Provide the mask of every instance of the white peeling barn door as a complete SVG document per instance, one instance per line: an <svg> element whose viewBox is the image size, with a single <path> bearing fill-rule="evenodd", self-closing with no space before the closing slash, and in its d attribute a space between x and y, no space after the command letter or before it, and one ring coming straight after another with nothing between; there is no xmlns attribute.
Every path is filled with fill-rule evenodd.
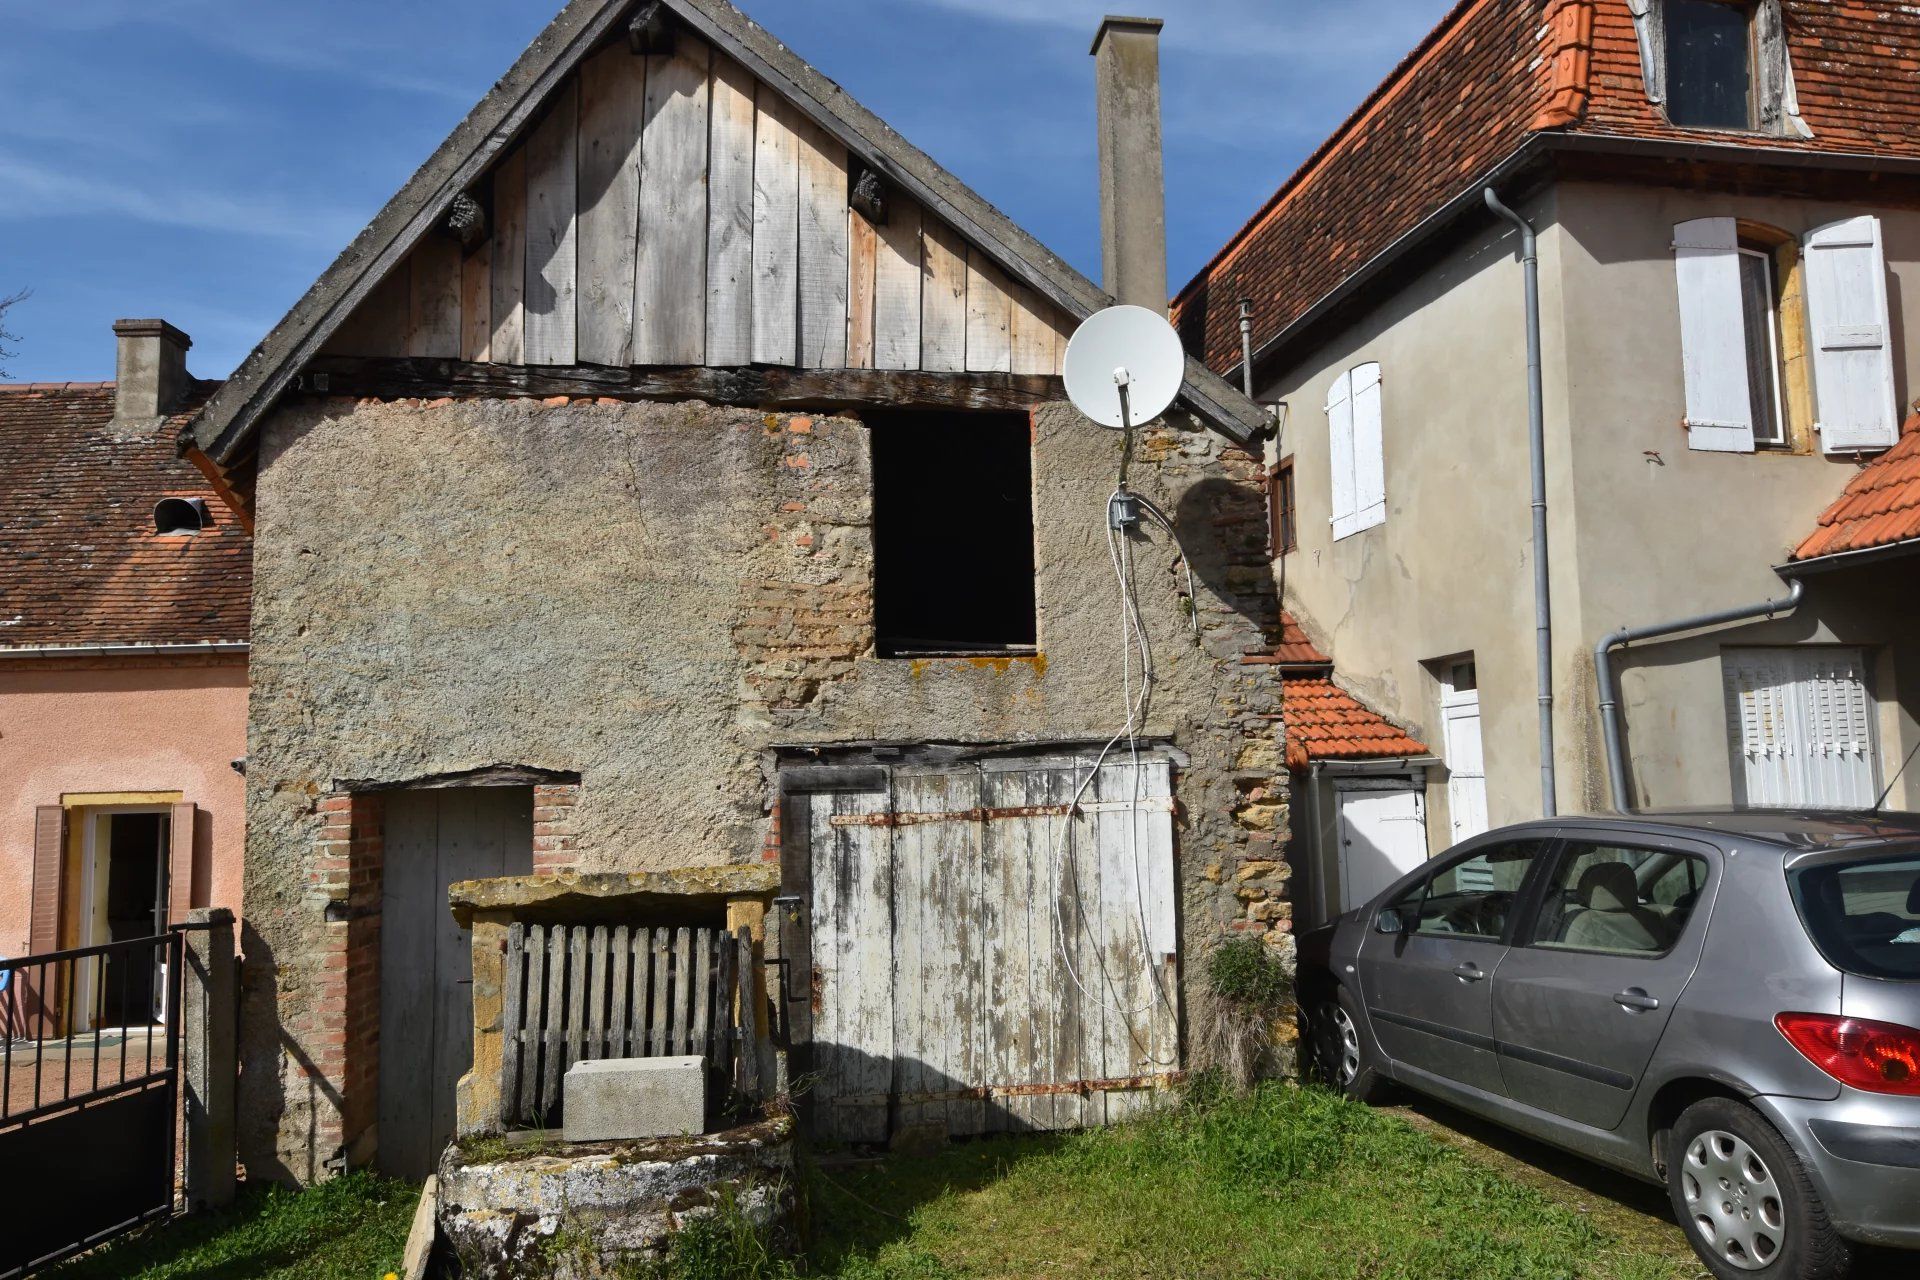
<svg viewBox="0 0 1920 1280"><path fill-rule="evenodd" d="M876 1143L905 1128L942 1127L953 1136L1102 1124L1135 1110L1179 1065L1171 768L1164 758L1104 765L1082 794L1077 816L1067 812L1090 764L1055 758L893 770L886 789L812 796L810 812L816 1125L825 1138Z"/></svg>

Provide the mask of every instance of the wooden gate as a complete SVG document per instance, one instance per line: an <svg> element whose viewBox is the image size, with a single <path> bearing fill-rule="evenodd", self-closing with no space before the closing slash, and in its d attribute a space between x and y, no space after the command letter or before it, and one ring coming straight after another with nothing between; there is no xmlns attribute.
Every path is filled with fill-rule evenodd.
<svg viewBox="0 0 1920 1280"><path fill-rule="evenodd" d="M1092 762L1061 758L987 761L922 769L896 768L870 790L821 793L808 797L813 1006L814 1123L824 1138L878 1143L901 1129L942 1126L952 1135L1096 1125L1125 1116L1176 1074L1179 1066L1176 904L1169 762L1144 758L1137 768L1123 757L1087 781Z"/></svg>

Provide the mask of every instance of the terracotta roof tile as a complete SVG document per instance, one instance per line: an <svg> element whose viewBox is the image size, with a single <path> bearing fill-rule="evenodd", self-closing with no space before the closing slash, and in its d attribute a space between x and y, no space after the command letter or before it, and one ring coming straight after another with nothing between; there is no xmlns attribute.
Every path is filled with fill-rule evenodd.
<svg viewBox="0 0 1920 1280"><path fill-rule="evenodd" d="M204 391L152 433L128 438L107 431L115 403L113 383L0 384L0 588L0 647L221 642L248 639L251 589L251 541L199 471L176 453L179 430L204 398ZM201 497L212 515L212 526L195 536L160 537L153 531L152 507L165 496Z"/></svg>
<svg viewBox="0 0 1920 1280"><path fill-rule="evenodd" d="M1818 521L1816 529L1796 549L1791 559L1801 561L1852 551L1866 550L1920 538L1920 413L1909 419L1896 446L1862 469Z"/></svg>
<svg viewBox="0 0 1920 1280"><path fill-rule="evenodd" d="M1288 765L1293 768L1304 768L1318 760L1395 759L1431 755L1429 748L1337 686L1329 676L1288 676L1283 682L1283 715L1286 728Z"/></svg>

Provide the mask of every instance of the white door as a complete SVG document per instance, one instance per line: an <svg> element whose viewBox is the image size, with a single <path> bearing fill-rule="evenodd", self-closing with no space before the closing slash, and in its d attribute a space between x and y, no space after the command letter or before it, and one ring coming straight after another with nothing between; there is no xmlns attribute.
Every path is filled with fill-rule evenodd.
<svg viewBox="0 0 1920 1280"><path fill-rule="evenodd" d="M1471 657L1448 663L1443 673L1442 708L1446 763L1449 771L1448 791L1451 841L1454 845L1488 830L1486 784L1476 666Z"/></svg>
<svg viewBox="0 0 1920 1280"><path fill-rule="evenodd" d="M1389 784L1373 783L1336 784L1340 881L1340 912L1349 911L1366 903L1396 880L1426 862L1428 848L1422 791L1402 779Z"/></svg>
<svg viewBox="0 0 1920 1280"><path fill-rule="evenodd" d="M1858 649L1806 646L1786 648L1727 649L1722 655L1736 802L1765 807L1863 808L1874 804L1878 791L1871 702L1865 682L1865 655Z"/></svg>

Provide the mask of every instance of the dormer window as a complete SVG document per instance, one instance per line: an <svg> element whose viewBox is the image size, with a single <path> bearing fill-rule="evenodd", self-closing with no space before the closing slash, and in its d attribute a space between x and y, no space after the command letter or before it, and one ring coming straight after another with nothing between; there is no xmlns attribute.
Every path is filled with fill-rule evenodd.
<svg viewBox="0 0 1920 1280"><path fill-rule="evenodd" d="M211 523L206 502L198 497L166 497L157 502L153 511L155 533L161 536L190 536L198 533Z"/></svg>
<svg viewBox="0 0 1920 1280"><path fill-rule="evenodd" d="M1754 4L1714 0L1665 0L1664 13L1668 117L1682 127L1742 130L1755 128L1754 90L1755 64Z"/></svg>

